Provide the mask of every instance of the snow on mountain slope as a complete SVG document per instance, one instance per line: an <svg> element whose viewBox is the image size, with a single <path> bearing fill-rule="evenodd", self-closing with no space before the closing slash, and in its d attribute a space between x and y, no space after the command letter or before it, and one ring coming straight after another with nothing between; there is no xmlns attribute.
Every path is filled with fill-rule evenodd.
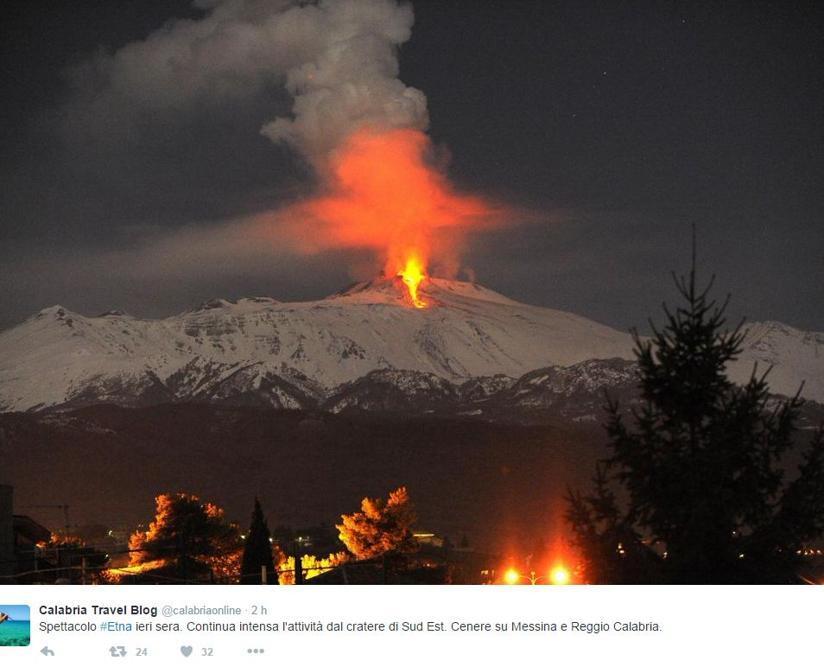
<svg viewBox="0 0 824 667"><path fill-rule="evenodd" d="M284 303L267 298L210 301L191 311L161 320L142 320L116 312L87 318L57 306L44 310L13 329L0 333L0 411L36 410L52 406L74 406L107 401L129 406L180 400L198 400L292 408L315 406L330 398L341 385L354 382L372 372L401 370L430 374L454 384L497 376L502 389L528 372L551 366L567 367L591 359L633 358L630 335L572 314L521 304L476 284L436 279L425 281L421 293L429 308L411 308L399 279L377 279L316 302ZM820 354L823 334L808 334L773 323L752 326L753 336L746 352L732 370L736 377L747 379L754 359L775 363L771 385L777 393L793 393L802 379L807 379L806 396L824 401L824 362ZM479 384L475 391L488 392L493 387ZM383 381L403 376L388 374Z"/></svg>
<svg viewBox="0 0 824 667"><path fill-rule="evenodd" d="M136 403L154 402L165 392L169 399L212 398L281 379L308 396L321 397L335 387L381 369L421 370L452 381L499 374L517 377L530 370L552 364L566 365L587 359L629 355L629 336L576 315L520 304L479 286L436 279L428 281L421 292L431 307L419 310L408 306L399 280L374 280L318 302L282 303L266 298L211 301L194 310L162 320L141 320L117 313L85 318L58 306L46 309L17 327L0 334L0 408L7 410L26 410L68 403L92 402L94 395L119 402L117 393L129 393ZM281 385L270 404L296 408L301 402ZM227 387L240 373L244 376L242 386Z"/></svg>
<svg viewBox="0 0 824 667"><path fill-rule="evenodd" d="M369 411L414 411L420 413L436 411L440 407L451 406L459 400L459 389L447 380L432 374L415 371L382 370L373 372L353 382L343 385L323 407L329 412L338 413L351 408Z"/></svg>
<svg viewBox="0 0 824 667"><path fill-rule="evenodd" d="M740 384L750 379L755 363L760 374L770 369L768 382L773 392L794 396L804 382L802 397L824 403L824 332L806 332L778 322L767 321L748 324L743 354L730 370L730 377Z"/></svg>

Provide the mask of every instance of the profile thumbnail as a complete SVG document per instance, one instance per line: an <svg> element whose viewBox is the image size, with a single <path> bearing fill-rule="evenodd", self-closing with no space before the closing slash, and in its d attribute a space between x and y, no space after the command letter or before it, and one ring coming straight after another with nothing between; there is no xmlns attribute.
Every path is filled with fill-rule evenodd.
<svg viewBox="0 0 824 667"><path fill-rule="evenodd" d="M19 646L28 646L30 643L30 611L28 606L24 605L0 605L0 647Z"/></svg>

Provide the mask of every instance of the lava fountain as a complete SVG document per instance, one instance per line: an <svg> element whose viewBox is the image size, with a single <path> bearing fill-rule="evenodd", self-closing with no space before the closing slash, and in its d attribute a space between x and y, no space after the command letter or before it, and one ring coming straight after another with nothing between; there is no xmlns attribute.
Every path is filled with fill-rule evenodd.
<svg viewBox="0 0 824 667"><path fill-rule="evenodd" d="M407 261L405 265L398 275L406 287L410 301L415 308L425 308L428 304L419 295L419 289L425 277L426 277L423 266L419 259L413 255Z"/></svg>

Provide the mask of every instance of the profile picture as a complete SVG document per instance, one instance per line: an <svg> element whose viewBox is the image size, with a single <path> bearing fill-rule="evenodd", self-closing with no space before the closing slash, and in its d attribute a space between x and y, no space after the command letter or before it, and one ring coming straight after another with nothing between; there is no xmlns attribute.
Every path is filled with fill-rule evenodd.
<svg viewBox="0 0 824 667"><path fill-rule="evenodd" d="M30 643L30 611L28 606L24 605L0 605L0 647L19 646L28 646Z"/></svg>

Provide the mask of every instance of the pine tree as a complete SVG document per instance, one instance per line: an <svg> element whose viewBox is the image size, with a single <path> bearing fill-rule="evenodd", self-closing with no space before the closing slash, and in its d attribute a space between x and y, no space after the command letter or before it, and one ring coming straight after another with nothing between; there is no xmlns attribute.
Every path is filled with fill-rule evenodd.
<svg viewBox="0 0 824 667"><path fill-rule="evenodd" d="M400 487L390 493L387 500L364 498L361 504L361 511L348 515L342 515L342 524L336 526L339 531L339 538L356 559L368 559L383 555L406 553L414 550L416 546L412 532L412 527L416 521L416 515L407 491L405 487Z"/></svg>
<svg viewBox="0 0 824 667"><path fill-rule="evenodd" d="M689 277L675 280L684 303L672 313L665 304L666 325L644 340L634 331L642 407L631 412L632 428L619 404L609 400L606 430L612 455L597 468L593 491L586 495L570 492L567 517L592 579L604 582L644 583L661 582L684 583L797 582L797 552L804 543L824 533L824 437L821 430L801 455L801 466L791 465L798 452L796 423L802 402L798 396L781 402L769 397L768 372L759 375L756 367L747 385L737 386L728 379L725 368L740 354L746 333L741 325L728 331L724 315L728 301L720 305L709 297L713 281L702 291L696 287L694 263Z"/></svg>
<svg viewBox="0 0 824 667"><path fill-rule="evenodd" d="M258 498L255 498L254 508L252 514L249 532L245 540L241 568L241 583L248 584L262 584L262 568L266 568L268 584L278 584L278 579L275 570L272 552L271 535Z"/></svg>
<svg viewBox="0 0 824 667"><path fill-rule="evenodd" d="M156 499L156 514L147 531L134 532L130 538L130 566L143 566L152 563L166 570L175 577L185 580L207 576L225 578L237 570L235 560L240 544L239 532L236 526L226 521L224 511L212 503L202 501L195 495L183 493L160 494Z"/></svg>

